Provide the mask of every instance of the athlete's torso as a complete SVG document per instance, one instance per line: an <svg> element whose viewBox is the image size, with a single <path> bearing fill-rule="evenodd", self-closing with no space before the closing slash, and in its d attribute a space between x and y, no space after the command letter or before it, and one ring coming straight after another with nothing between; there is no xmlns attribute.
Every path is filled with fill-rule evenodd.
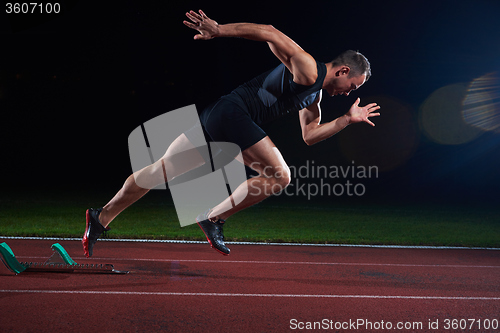
<svg viewBox="0 0 500 333"><path fill-rule="evenodd" d="M300 85L293 82L293 76L289 70L282 64L273 69L262 74L233 90L231 94L222 97L228 99L238 104L246 109L254 121L259 125L268 122L291 112L297 111L311 105L318 97L322 87L327 71L324 63L317 62L318 77L313 85L307 86Z"/></svg>

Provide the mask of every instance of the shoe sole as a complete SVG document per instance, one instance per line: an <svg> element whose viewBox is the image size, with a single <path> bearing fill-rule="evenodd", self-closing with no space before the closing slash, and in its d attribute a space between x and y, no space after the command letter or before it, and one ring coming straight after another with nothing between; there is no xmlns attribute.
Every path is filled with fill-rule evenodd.
<svg viewBox="0 0 500 333"><path fill-rule="evenodd" d="M90 255L88 247L89 243L88 242L88 233L90 221L89 209L86 212L86 227L84 235L82 240L83 250L84 248L84 253L86 257L90 257Z"/></svg>
<svg viewBox="0 0 500 333"><path fill-rule="evenodd" d="M197 220L197 223L200 228L203 232L206 237L207 240L212 248L215 249L215 250L223 255L228 256L229 254L230 253L225 253L215 247L214 246L209 238L203 228L199 223Z"/></svg>

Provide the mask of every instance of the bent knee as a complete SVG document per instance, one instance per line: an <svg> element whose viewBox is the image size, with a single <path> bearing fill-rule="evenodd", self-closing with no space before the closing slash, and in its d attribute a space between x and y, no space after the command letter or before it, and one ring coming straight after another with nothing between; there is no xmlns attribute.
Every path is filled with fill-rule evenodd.
<svg viewBox="0 0 500 333"><path fill-rule="evenodd" d="M290 170L288 166L286 165L281 168L281 172L277 172L274 178L275 178L275 183L279 184L281 186L279 187L285 188L290 184L291 180Z"/></svg>

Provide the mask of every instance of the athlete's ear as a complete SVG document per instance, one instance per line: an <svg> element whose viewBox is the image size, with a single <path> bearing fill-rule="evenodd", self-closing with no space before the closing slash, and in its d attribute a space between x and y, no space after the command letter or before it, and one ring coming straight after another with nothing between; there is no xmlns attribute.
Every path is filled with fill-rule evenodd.
<svg viewBox="0 0 500 333"><path fill-rule="evenodd" d="M350 71L350 67L346 66L342 66L340 70L343 75L348 75Z"/></svg>
<svg viewBox="0 0 500 333"><path fill-rule="evenodd" d="M335 77L336 76L348 75L350 71L350 68L347 66L342 66L336 71L335 75L336 73Z"/></svg>

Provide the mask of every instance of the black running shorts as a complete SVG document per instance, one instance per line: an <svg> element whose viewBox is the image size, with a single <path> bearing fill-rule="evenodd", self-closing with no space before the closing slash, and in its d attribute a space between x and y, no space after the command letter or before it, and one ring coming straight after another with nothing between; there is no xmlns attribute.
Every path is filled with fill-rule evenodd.
<svg viewBox="0 0 500 333"><path fill-rule="evenodd" d="M204 130L209 137L208 140L214 142L229 142L237 144L240 148L242 152L267 136L267 135L251 118L248 112L238 104L226 99L222 98L215 103L203 110L200 115L200 120Z"/></svg>

